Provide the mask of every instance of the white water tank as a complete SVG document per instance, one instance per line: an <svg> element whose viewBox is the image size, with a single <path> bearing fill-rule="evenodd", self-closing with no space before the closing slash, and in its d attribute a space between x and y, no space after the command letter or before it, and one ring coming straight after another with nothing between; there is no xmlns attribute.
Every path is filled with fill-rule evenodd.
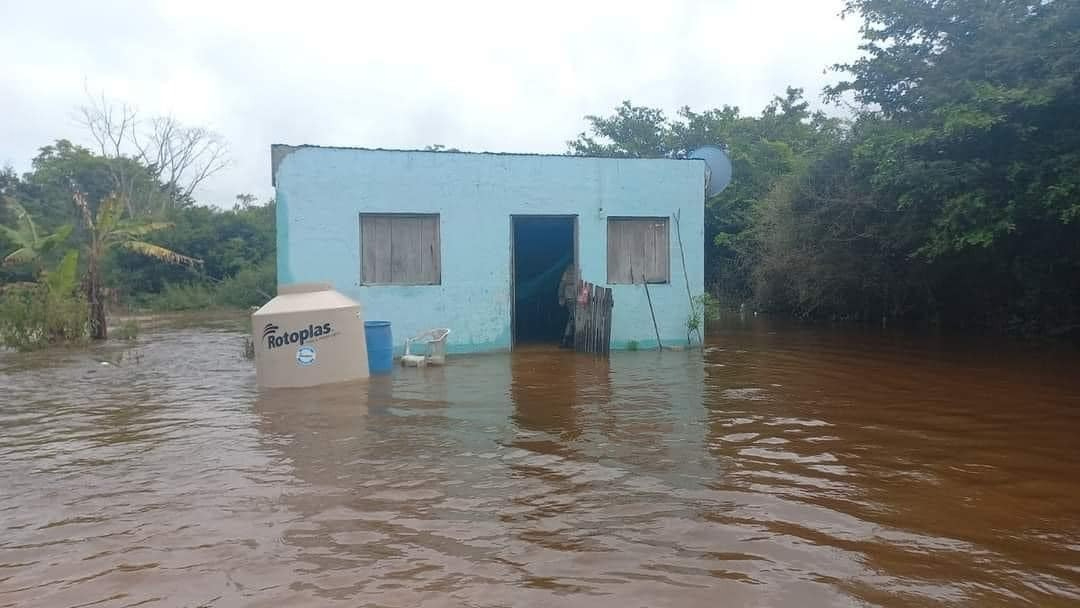
<svg viewBox="0 0 1080 608"><path fill-rule="evenodd" d="M364 326L360 304L332 289L329 284L307 283L279 287L277 296L252 315L253 339L255 343L256 375L258 385L266 387L304 387L363 379L369 376Z"/></svg>

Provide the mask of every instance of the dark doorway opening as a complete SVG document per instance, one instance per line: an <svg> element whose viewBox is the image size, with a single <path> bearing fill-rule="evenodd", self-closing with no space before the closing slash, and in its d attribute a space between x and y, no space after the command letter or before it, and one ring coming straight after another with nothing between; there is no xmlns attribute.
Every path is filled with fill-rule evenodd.
<svg viewBox="0 0 1080 608"><path fill-rule="evenodd" d="M572 216L513 216L512 221L513 243L513 321L514 343L558 343L562 337L570 311L559 303L559 286L564 270L576 262L576 218Z"/></svg>

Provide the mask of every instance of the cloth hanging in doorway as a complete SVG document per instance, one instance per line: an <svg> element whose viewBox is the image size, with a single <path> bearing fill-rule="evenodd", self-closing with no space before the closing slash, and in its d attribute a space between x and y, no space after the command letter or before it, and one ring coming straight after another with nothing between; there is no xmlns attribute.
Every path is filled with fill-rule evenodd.
<svg viewBox="0 0 1080 608"><path fill-rule="evenodd" d="M572 260L572 253L567 253L552 265L539 274L527 280L515 284L515 296L519 303L539 300L555 302L558 295L558 288L562 274L566 267Z"/></svg>

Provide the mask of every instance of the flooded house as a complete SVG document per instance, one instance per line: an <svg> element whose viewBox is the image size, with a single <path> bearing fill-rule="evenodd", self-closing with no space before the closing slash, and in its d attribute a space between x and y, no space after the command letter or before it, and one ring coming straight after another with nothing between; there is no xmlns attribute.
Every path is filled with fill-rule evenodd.
<svg viewBox="0 0 1080 608"><path fill-rule="evenodd" d="M566 278L578 271L582 280L611 288L613 302L609 345L614 349L656 347L658 333L663 344L686 344L690 294L703 293L705 167L701 160L596 158L575 156L401 150L277 145L271 146L272 176L277 205L277 270L279 283L331 282L338 291L362 303L365 318L391 321L398 349L408 336L433 327L450 327L449 352L505 351L529 343L559 343L567 326Z"/></svg>

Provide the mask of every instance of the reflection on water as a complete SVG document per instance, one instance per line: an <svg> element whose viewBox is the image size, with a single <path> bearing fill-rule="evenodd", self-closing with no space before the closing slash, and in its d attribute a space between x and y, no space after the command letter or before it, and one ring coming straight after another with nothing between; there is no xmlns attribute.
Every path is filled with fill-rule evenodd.
<svg viewBox="0 0 1080 608"><path fill-rule="evenodd" d="M706 353L616 353L609 362L545 349L454 360L448 368L402 369L392 378L311 390L256 391L251 363L239 359L243 335L227 326L162 328L131 345L0 357L0 606L264 605L269 606L751 606L1076 605L1080 597L1080 363L1075 354L1040 352L998 342L975 342L842 330L774 329L761 324L720 331Z"/></svg>

